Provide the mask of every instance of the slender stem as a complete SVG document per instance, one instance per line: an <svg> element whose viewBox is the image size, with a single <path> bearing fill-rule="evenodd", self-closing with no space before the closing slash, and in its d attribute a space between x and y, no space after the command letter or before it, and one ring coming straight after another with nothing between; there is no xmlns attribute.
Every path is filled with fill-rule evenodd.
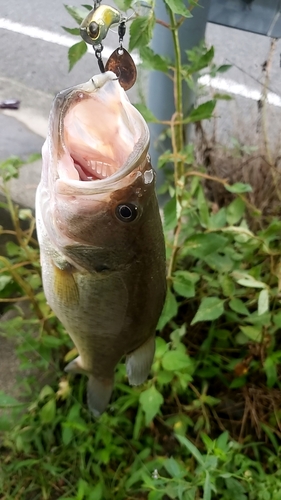
<svg viewBox="0 0 281 500"><path fill-rule="evenodd" d="M178 28L174 13L168 8L170 17L171 27L171 31L172 35L175 54L174 86L174 95L176 115L178 121L175 127L175 143L176 151L173 153L177 153L183 149L184 143L184 133L182 120L183 118L182 88L181 67L181 53L178 32ZM177 177L178 179L182 177L184 173L184 162L180 161L174 166L177 171Z"/></svg>
<svg viewBox="0 0 281 500"><path fill-rule="evenodd" d="M175 265L178 248L178 243L181 230L182 202L182 196L184 185L184 162L181 158L181 152L184 146L184 133L183 114L182 91L181 64L181 53L178 32L179 27L173 12L168 8L171 26L171 30L175 55L174 80L174 95L175 111L170 124L171 128L173 157L174 159L174 178L177 213L177 225L174 233L173 248L168 269L168 283L171 281L172 275Z"/></svg>

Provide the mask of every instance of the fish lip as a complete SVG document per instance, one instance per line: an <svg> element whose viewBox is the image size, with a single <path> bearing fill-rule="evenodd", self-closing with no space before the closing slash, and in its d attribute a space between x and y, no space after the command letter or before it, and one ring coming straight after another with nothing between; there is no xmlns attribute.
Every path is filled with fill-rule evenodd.
<svg viewBox="0 0 281 500"><path fill-rule="evenodd" d="M129 101L124 91L120 86L120 103L122 100L130 107L130 111L139 129L139 138L125 162L119 167L115 173L103 179L90 180L84 181L65 178L61 179L57 169L55 175L57 192L65 192L75 190L78 195L80 193L107 192L117 185L136 170L136 176L140 174L145 168L150 140L148 127L142 116L137 110ZM83 84L64 90L57 95L54 101L51 116L51 130L50 139L52 144L53 156L57 157L54 163L56 165L64 154L70 155L64 141L64 120L68 111L79 98L82 94L89 98L96 92L103 88L108 82L116 80L116 85L120 85L114 72L109 71L95 76ZM57 155L53 154L57 149Z"/></svg>

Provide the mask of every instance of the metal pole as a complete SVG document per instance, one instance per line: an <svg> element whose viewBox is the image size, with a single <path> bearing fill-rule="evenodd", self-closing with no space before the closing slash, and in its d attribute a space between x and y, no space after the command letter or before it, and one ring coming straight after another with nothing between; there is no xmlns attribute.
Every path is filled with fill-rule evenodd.
<svg viewBox="0 0 281 500"><path fill-rule="evenodd" d="M148 82L148 107L159 120L170 120L175 110L174 103L173 82L165 74L158 71L153 71L149 73ZM200 0L200 6L193 9L192 13L193 17L185 21L179 29L179 37L183 64L188 62L186 51L196 46L204 39L210 3L210 0ZM170 30L157 23L156 22L151 47L158 54L169 57L173 62L174 58L174 49ZM151 143L150 150L152 165L156 168L159 155L171 147L168 139L160 142L158 139L161 133L164 129L164 125L154 124L150 124ZM183 99L184 113L188 112L194 102L194 94L184 82L183 87ZM163 0L156 0L155 14L157 18L162 20L169 24L170 21ZM163 173L160 169L157 173L157 184L162 185L164 178Z"/></svg>

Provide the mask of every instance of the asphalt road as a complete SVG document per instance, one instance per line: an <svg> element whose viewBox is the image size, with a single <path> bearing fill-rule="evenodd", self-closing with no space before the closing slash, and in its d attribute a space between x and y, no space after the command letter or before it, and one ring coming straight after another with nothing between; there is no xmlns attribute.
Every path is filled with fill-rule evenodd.
<svg viewBox="0 0 281 500"><path fill-rule="evenodd" d="M0 159L10 154L26 154L37 149L42 140L43 132L38 134L37 116L47 119L49 107L53 96L62 89L85 81L99 70L94 55L86 54L70 73L68 72L67 47L37 39L5 29L0 29L0 44L1 48L0 67L0 97L21 97L23 108L33 109L34 119L28 122L29 136L15 141L13 118L22 122L26 127L27 117L15 112L3 127L6 115L1 114ZM228 63L234 65L225 78L231 79L234 84L242 85L251 92L260 88L260 83L263 79L262 66L268 55L270 43L270 38L208 23L206 33L206 42L215 46L216 62L220 64ZM22 7L17 0L0 0L0 17L27 26L35 26L55 34L66 35L61 26L75 27L75 23L64 8L62 0L31 0ZM278 40L272 61L270 89L281 96L280 42ZM247 119L256 108L256 102L238 96L237 101L241 109L238 113L240 120L244 113ZM220 107L222 119L222 131L229 130L233 119L229 120L229 111L224 112ZM117 34L110 33L105 42L109 48L115 49L117 44ZM130 93L130 99L136 100L137 86ZM81 6L81 0L71 0L72 5ZM73 42L79 41L79 37L73 37Z"/></svg>

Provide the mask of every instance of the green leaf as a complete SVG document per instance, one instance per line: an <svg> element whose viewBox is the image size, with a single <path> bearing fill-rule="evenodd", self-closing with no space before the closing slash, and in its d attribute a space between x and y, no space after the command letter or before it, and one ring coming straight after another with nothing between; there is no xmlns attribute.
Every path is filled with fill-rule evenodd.
<svg viewBox="0 0 281 500"><path fill-rule="evenodd" d="M162 313L157 326L157 329L161 331L168 322L177 315L178 309L178 304L174 295L170 289L171 288L168 288L165 302Z"/></svg>
<svg viewBox="0 0 281 500"><path fill-rule="evenodd" d="M146 47L140 47L140 56L144 65L146 68L161 71L167 73L172 63L169 59L164 57L157 54L149 47L145 46Z"/></svg>
<svg viewBox="0 0 281 500"><path fill-rule="evenodd" d="M238 500L247 500L247 498L244 494L245 490L241 483L237 480L233 478L226 478L225 481L230 497L230 498L234 498Z"/></svg>
<svg viewBox="0 0 281 500"><path fill-rule="evenodd" d="M94 488L92 490L92 486L90 492L87 496L87 500L103 500L104 498L103 485L101 481L97 484L96 484Z"/></svg>
<svg viewBox="0 0 281 500"><path fill-rule="evenodd" d="M42 424L47 424L51 423L54 419L56 414L56 403L55 399L51 399L41 408L40 413L40 419Z"/></svg>
<svg viewBox="0 0 281 500"><path fill-rule="evenodd" d="M240 221L244 214L245 210L245 205L244 201L240 198L238 197L227 207L226 211L228 224L232 225L237 223Z"/></svg>
<svg viewBox="0 0 281 500"><path fill-rule="evenodd" d="M21 403L13 397L4 393L3 391L0 391L0 408L9 408L15 406L21 405Z"/></svg>
<svg viewBox="0 0 281 500"><path fill-rule="evenodd" d="M68 52L69 68L69 72L73 67L82 57L87 51L87 45L83 40L79 42L70 47Z"/></svg>
<svg viewBox="0 0 281 500"><path fill-rule="evenodd" d="M175 436L182 445L188 449L188 450L194 457L200 465L204 467L205 464L204 459L199 450L194 446L192 442L191 442L184 436L177 434L175 434Z"/></svg>
<svg viewBox="0 0 281 500"><path fill-rule="evenodd" d="M5 288L7 284L9 284L12 280L12 276L7 275L3 274L1 274L0 277L0 292Z"/></svg>
<svg viewBox="0 0 281 500"><path fill-rule="evenodd" d="M232 65L230 65L224 64L226 65L222 65L217 68L216 71L220 73L223 73L229 70L230 68L231 70Z"/></svg>
<svg viewBox="0 0 281 500"><path fill-rule="evenodd" d="M266 288L266 284L262 282L257 280L250 275L248 274L234 271L232 274L233 278L237 281L237 283L245 287L254 288Z"/></svg>
<svg viewBox="0 0 281 500"><path fill-rule="evenodd" d="M70 28L62 26L63 29L67 32L71 34L76 36L80 36L80 29L78 28Z"/></svg>
<svg viewBox="0 0 281 500"><path fill-rule="evenodd" d="M211 500L211 490L210 475L208 471L206 471L206 475L203 489L204 493L203 496L203 500Z"/></svg>
<svg viewBox="0 0 281 500"><path fill-rule="evenodd" d="M71 6L64 4L64 6L67 11L76 22L80 25L82 22L84 18L86 13L85 13L79 8L72 6Z"/></svg>
<svg viewBox="0 0 281 500"><path fill-rule="evenodd" d="M191 325L201 321L209 321L214 320L218 318L223 314L224 310L224 301L216 297L204 297L201 302L198 310L196 314L191 323Z"/></svg>
<svg viewBox="0 0 281 500"><path fill-rule="evenodd" d="M164 463L165 464L163 464L169 475L173 478L182 476L182 471L178 463L173 457L169 457L171 458L166 459Z"/></svg>
<svg viewBox="0 0 281 500"><path fill-rule="evenodd" d="M259 293L258 302L258 315L262 315L263 314L269 310L269 296L268 289L264 289Z"/></svg>
<svg viewBox="0 0 281 500"><path fill-rule="evenodd" d="M188 255L192 255L198 258L204 258L209 255L224 248L228 241L224 236L218 235L214 233L210 233L206 234L196 234L187 239L181 252L181 255L185 256Z"/></svg>
<svg viewBox="0 0 281 500"><path fill-rule="evenodd" d="M236 298L232 298L234 299L230 300L229 305L232 310L240 314L249 316L249 312L247 308L241 299Z"/></svg>
<svg viewBox="0 0 281 500"><path fill-rule="evenodd" d="M194 283L195 283L199 280L199 276L195 273L191 273L187 271L177 271L174 273L173 282L173 287L176 292L183 297L190 298L195 296L195 288Z"/></svg>
<svg viewBox="0 0 281 500"><path fill-rule="evenodd" d="M194 62L193 60L191 65L185 65L184 68L186 70L188 74L192 74L201 70L205 68L210 64L214 57L214 48L213 46L203 54L197 59ZM188 58L190 58L190 52L189 50L185 51L187 52Z"/></svg>
<svg viewBox="0 0 281 500"><path fill-rule="evenodd" d="M165 4L169 7L174 14L178 14L187 18L191 18L192 16L191 12L186 8L183 1L181 0L164 0Z"/></svg>
<svg viewBox="0 0 281 500"><path fill-rule="evenodd" d="M152 37L153 30L155 22L155 17L151 16L147 17L140 16L132 21L130 28L130 32L129 51L131 51L135 48L142 47L148 45Z"/></svg>
<svg viewBox="0 0 281 500"><path fill-rule="evenodd" d="M190 357L185 353L181 351L177 350L167 351L163 356L162 361L162 365L165 370L169 371L173 371L177 370L178 371L183 370L187 368L192 368L192 372L193 371L194 363Z"/></svg>
<svg viewBox="0 0 281 500"><path fill-rule="evenodd" d="M139 399L140 403L145 415L145 420L147 426L159 411L160 408L164 401L163 397L155 387L154 385L148 389L142 392Z"/></svg>
<svg viewBox="0 0 281 500"><path fill-rule="evenodd" d="M165 204L164 209L164 227L165 231L169 231L173 229L174 229L177 224L177 203L175 195L173 198L172 198Z"/></svg>
<svg viewBox="0 0 281 500"><path fill-rule="evenodd" d="M70 427L66 425L63 425L62 428L62 441L65 446L66 446L72 441L73 437L73 429Z"/></svg>
<svg viewBox="0 0 281 500"><path fill-rule="evenodd" d="M262 333L260 329L256 327L250 326L240 326L240 330L251 340L255 342L261 342L262 338Z"/></svg>
<svg viewBox="0 0 281 500"><path fill-rule="evenodd" d="M150 110L143 104L134 104L135 108L139 111L145 120L146 122L150 122L155 123L159 121L157 119Z"/></svg>
<svg viewBox="0 0 281 500"><path fill-rule="evenodd" d="M216 92L213 96L214 99L219 100L223 100L228 101L233 100L233 97L227 94L217 93Z"/></svg>
<svg viewBox="0 0 281 500"><path fill-rule="evenodd" d="M267 383L268 387L272 388L277 381L278 380L277 365L277 360L270 356L268 356L265 361L264 364L264 368L267 378Z"/></svg>
<svg viewBox="0 0 281 500"><path fill-rule="evenodd" d="M241 193L252 192L252 188L250 184L240 183L242 182L238 182L231 185L224 185L226 190L227 190L232 193Z"/></svg>
<svg viewBox="0 0 281 500"><path fill-rule="evenodd" d="M133 3L133 0L114 0L114 2L118 9L120 9L122 11L126 11L130 8L132 3Z"/></svg>
<svg viewBox="0 0 281 500"><path fill-rule="evenodd" d="M197 108L193 109L186 120L183 121L187 122L197 122L202 120L211 118L215 107L216 105L216 100L210 100L198 106Z"/></svg>

